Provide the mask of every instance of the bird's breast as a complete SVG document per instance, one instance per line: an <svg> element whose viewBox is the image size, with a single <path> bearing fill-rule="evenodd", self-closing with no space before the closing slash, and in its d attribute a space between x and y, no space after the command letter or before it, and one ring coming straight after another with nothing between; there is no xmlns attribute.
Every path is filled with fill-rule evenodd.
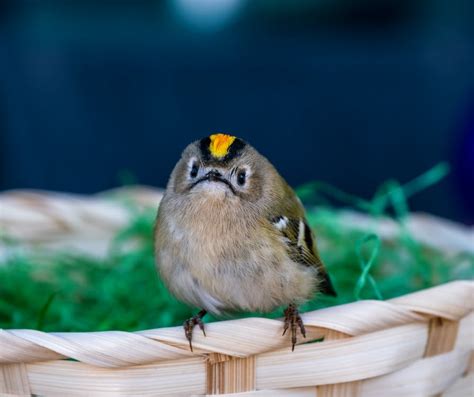
<svg viewBox="0 0 474 397"><path fill-rule="evenodd" d="M169 219L170 230L175 242L181 246L183 253L190 259L213 264L240 259L246 255L246 247L257 238L259 226L257 215L230 200L209 200L197 201L184 207L178 215Z"/></svg>
<svg viewBox="0 0 474 397"><path fill-rule="evenodd" d="M314 288L313 270L293 263L289 258L284 243L268 230L258 217L254 216L250 211L245 212L231 207L206 205L199 207L183 207L179 213L175 211L172 217L168 211L159 222L157 239L163 238L157 244L158 264L161 273L170 290L179 298L195 306L202 307L214 312L229 310L268 311L281 304L306 298Z"/></svg>

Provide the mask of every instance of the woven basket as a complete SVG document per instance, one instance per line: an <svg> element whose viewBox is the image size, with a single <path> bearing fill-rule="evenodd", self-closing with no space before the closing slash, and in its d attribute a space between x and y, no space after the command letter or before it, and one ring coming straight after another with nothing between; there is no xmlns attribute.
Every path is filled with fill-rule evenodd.
<svg viewBox="0 0 474 397"><path fill-rule="evenodd" d="M324 342L301 344L291 353L288 336L282 337L282 321L259 318L249 318L207 324L207 338L196 332L194 336L194 353L190 352L181 327L166 328L134 332L45 333L33 330L0 330L0 395L91 396L177 396L226 394L236 396L471 396L474 391L474 281L458 281L386 301L362 301L306 313L303 318L308 334L305 343L324 337ZM25 247L42 245L47 247L70 246L103 255L112 235L128 221L127 211L104 196L88 198L28 192L10 192L0 195L0 224L3 231L21 241ZM424 215L412 218L408 226L429 245L441 236L446 248L453 251L474 249L473 233L460 227ZM145 188L119 192L144 206L158 203L160 192ZM394 224L383 226L386 234L395 233ZM4 246L0 255L9 255L8 249Z"/></svg>

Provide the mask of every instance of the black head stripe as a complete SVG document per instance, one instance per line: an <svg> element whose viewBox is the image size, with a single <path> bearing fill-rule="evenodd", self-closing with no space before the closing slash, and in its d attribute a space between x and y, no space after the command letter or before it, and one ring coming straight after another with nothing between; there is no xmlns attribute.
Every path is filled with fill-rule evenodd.
<svg viewBox="0 0 474 397"><path fill-rule="evenodd" d="M208 136L199 141L199 146L202 156L203 161L209 161L223 164L239 156L246 145L246 144L242 139L236 138L230 146L227 155L221 158L217 158L211 155L210 148L211 140Z"/></svg>
<svg viewBox="0 0 474 397"><path fill-rule="evenodd" d="M204 137L206 138L201 139L199 143L199 145L203 160L205 161L209 161L211 157L210 149L210 145L211 141L209 137Z"/></svg>
<svg viewBox="0 0 474 397"><path fill-rule="evenodd" d="M234 158L239 156L246 145L246 143L242 140L238 138L236 138L232 144L229 149L229 153L226 156L227 160L230 160Z"/></svg>

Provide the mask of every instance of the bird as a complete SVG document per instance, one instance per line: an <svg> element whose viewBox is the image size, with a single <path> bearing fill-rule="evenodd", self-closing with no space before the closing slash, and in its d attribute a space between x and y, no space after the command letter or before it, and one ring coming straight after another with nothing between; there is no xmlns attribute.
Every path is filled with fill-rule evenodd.
<svg viewBox="0 0 474 397"><path fill-rule="evenodd" d="M206 336L203 318L207 313L219 316L237 312L269 312L284 306L283 335L290 329L292 352L296 345L298 328L304 338L306 333L298 307L319 292L335 296L336 292L318 252L313 232L308 224L302 203L293 190L266 157L244 140L226 133L216 133L193 142L186 147L171 174L156 217L154 236L156 265L161 278L172 295L189 306L202 309L183 323L184 333L192 352L192 331L197 325Z"/></svg>

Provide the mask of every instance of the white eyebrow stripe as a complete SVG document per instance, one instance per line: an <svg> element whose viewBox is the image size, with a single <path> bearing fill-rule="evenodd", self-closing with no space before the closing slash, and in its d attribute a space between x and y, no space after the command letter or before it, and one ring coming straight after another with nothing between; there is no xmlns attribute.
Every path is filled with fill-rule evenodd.
<svg viewBox="0 0 474 397"><path fill-rule="evenodd" d="M195 163L199 160L194 156L189 159L187 164L188 170L191 170L192 167L194 163Z"/></svg>
<svg viewBox="0 0 474 397"><path fill-rule="evenodd" d="M305 227L304 223L302 219L300 219L299 224L298 240L297 244L299 247L303 245L305 236Z"/></svg>
<svg viewBox="0 0 474 397"><path fill-rule="evenodd" d="M281 216L278 221L274 223L275 227L279 230L282 230L287 227L288 223L288 218L284 216Z"/></svg>
<svg viewBox="0 0 474 397"><path fill-rule="evenodd" d="M247 165L244 165L242 168L245 170L247 177L250 177L253 173L251 167Z"/></svg>

